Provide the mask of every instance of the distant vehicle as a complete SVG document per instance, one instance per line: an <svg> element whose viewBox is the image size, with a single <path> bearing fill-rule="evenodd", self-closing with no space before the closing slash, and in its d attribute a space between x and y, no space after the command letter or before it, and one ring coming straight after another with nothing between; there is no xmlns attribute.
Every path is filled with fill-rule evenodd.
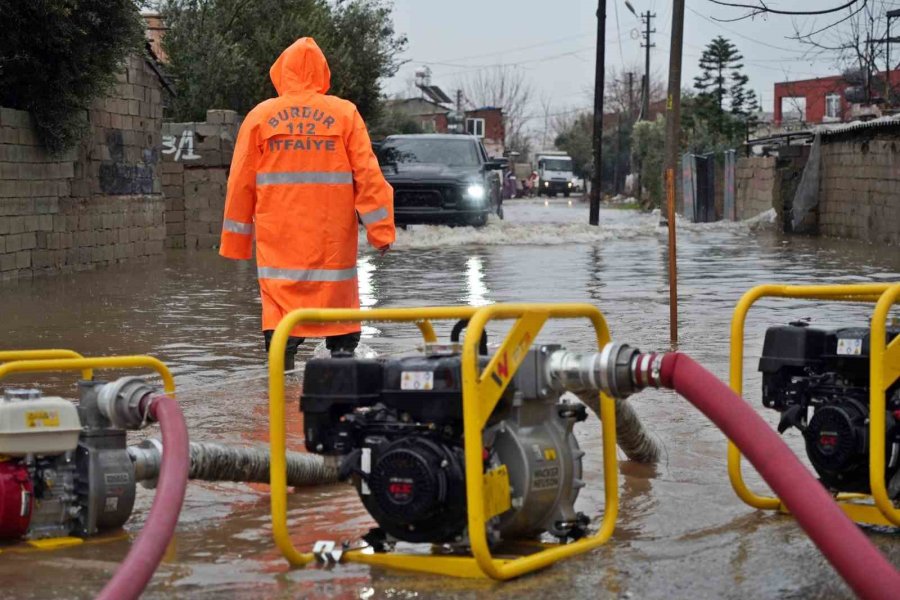
<svg viewBox="0 0 900 600"><path fill-rule="evenodd" d="M567 198L573 190L574 186L573 180L574 176L571 157L563 152L539 152L535 156L539 178L538 194L554 196L562 192Z"/></svg>
<svg viewBox="0 0 900 600"><path fill-rule="evenodd" d="M452 134L389 135L380 145L377 155L383 174L394 189L395 222L399 225L430 223L436 224L484 226L490 213L503 217L500 173L506 162L489 158L480 140L473 136Z"/></svg>

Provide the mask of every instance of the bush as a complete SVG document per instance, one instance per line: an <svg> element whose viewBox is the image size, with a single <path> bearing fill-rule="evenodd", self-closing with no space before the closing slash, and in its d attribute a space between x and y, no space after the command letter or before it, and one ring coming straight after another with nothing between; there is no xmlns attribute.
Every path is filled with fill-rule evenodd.
<svg viewBox="0 0 900 600"><path fill-rule="evenodd" d="M88 123L86 112L95 98L103 95L114 81L121 62L130 52L140 47L143 37L143 24L134 0L0 0L0 21L4 24L0 39L0 105L31 112L41 142L53 153L59 153L75 145L85 133Z"/></svg>
<svg viewBox="0 0 900 600"><path fill-rule="evenodd" d="M655 206L661 206L664 192L663 177L665 138L665 119L662 115L658 115L655 121L640 121L634 125L632 136L633 151L636 162L640 165L640 175L641 187L647 190L650 203Z"/></svg>

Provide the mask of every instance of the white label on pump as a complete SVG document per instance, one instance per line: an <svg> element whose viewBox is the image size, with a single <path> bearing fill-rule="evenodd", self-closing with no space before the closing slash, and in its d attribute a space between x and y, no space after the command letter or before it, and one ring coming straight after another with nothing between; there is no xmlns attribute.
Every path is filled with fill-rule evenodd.
<svg viewBox="0 0 900 600"><path fill-rule="evenodd" d="M434 382L434 374L430 371L403 371L401 374L401 390L433 390Z"/></svg>
<svg viewBox="0 0 900 600"><path fill-rule="evenodd" d="M842 338L838 340L837 347L837 355L862 355L862 339L852 338Z"/></svg>

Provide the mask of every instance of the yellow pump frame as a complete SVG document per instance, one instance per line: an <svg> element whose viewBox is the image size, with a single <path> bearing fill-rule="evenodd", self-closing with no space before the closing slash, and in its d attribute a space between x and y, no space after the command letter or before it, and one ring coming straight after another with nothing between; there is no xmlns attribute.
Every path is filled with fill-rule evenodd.
<svg viewBox="0 0 900 600"><path fill-rule="evenodd" d="M499 558L492 556L486 539L485 524L496 512L497 506L509 505L509 488L505 473L482 473L482 430L488 418L545 322L552 318L587 318L595 328L598 350L611 340L606 322L598 308L588 304L496 304L483 307L448 307L354 310L347 309L297 310L285 316L273 334L269 355L270 390L269 401L271 460L270 480L273 535L276 544L292 566L304 566L315 559L314 554L300 552L291 541L287 520L286 445L284 374L284 354L290 331L301 322L414 322L428 344L437 340L431 321L469 319L462 350L462 390L468 524L473 556L452 556L393 553L374 553L371 549L353 550L343 553L344 560L412 571L460 577L507 580L550 565L559 560L589 551L605 543L612 536L618 509L618 474L614 399L602 394L600 399L605 503L601 524L597 533L568 544L540 544L537 552L523 556ZM478 372L478 342L487 323L493 319L516 320L484 371Z"/></svg>
<svg viewBox="0 0 900 600"><path fill-rule="evenodd" d="M838 494L835 499L848 517L859 523L896 527L900 526L900 511L889 498L885 484L885 392L900 376L900 336L886 345L887 316L892 307L900 301L900 284L815 285L803 286L779 285L763 285L752 288L742 296L734 311L731 328L730 386L738 395L742 394L743 372L744 328L747 312L756 301L762 298L783 298L874 303L875 307L871 322L870 351L870 388L869 465L871 494ZM788 511L777 497L761 496L750 490L744 481L741 466L742 454L729 439L727 456L729 477L736 494L747 504L757 509Z"/></svg>
<svg viewBox="0 0 900 600"><path fill-rule="evenodd" d="M174 398L175 392L174 380L167 366L154 357L142 355L102 357L85 357L76 351L65 349L0 350L0 381L13 373L67 371L80 371L84 380L93 380L93 369L117 369L148 368L157 372L163 380L164 391ZM30 540L24 543L31 549L38 551L55 550L82 544L85 540L81 538L67 536L63 537L38 540ZM0 552L26 552L30 549L15 547L1 548Z"/></svg>

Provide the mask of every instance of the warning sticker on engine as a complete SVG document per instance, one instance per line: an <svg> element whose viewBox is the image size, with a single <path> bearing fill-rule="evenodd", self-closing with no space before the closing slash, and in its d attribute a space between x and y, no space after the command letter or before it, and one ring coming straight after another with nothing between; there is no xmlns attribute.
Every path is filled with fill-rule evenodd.
<svg viewBox="0 0 900 600"><path fill-rule="evenodd" d="M54 410L39 410L37 411L29 411L25 412L25 420L27 428L50 427L59 427L60 422L59 417L59 412Z"/></svg>
<svg viewBox="0 0 900 600"><path fill-rule="evenodd" d="M434 374L430 371L403 371L401 374L401 390L432 390L434 385Z"/></svg>
<svg viewBox="0 0 900 600"><path fill-rule="evenodd" d="M862 355L862 339L854 338L842 338L838 340L837 347L837 355Z"/></svg>

